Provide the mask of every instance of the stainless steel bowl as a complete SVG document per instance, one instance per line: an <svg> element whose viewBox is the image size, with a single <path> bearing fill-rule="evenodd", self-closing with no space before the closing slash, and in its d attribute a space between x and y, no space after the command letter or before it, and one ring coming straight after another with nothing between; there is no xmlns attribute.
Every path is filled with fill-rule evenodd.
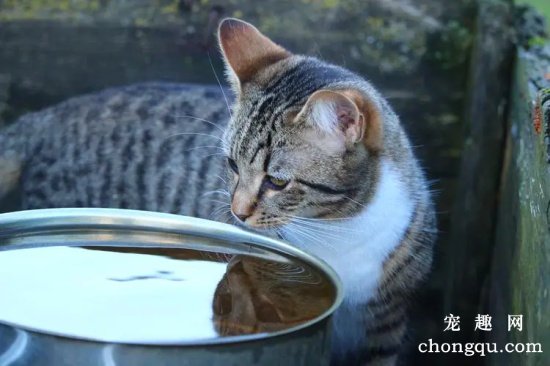
<svg viewBox="0 0 550 366"><path fill-rule="evenodd" d="M46 209L0 214L0 261L7 254L22 254L26 250L66 247L87 247L100 252L157 251L179 251L217 257L217 263L224 262L224 274L215 290L212 302L214 327L219 335L215 337L186 338L171 342L140 340L122 341L78 334L71 334L58 330L45 329L25 318L14 321L3 316L0 304L0 366L17 365L70 366L105 365L209 365L328 365L330 355L331 316L342 300L341 285L337 276L325 263L287 244L228 225L201 219L158 213L112 209ZM277 320L267 320L271 327L259 327L258 315L252 324L246 323L245 331L226 330L242 320L238 316L225 323L224 301L228 301L233 308L229 312L238 313L234 308L240 306L236 300L240 295L229 285L232 272L249 268L264 268L258 281L265 280L265 268L272 268L271 263L284 263L282 267L295 266L304 268L319 278L321 282L301 282L298 287L285 286L286 277L272 277L270 286L281 286L314 304L327 299L316 300L317 292L311 290L311 283L323 283L323 294L330 293L330 302L314 316L310 314L297 320L272 300L268 300L271 313ZM26 306L29 310L62 314L62 306L45 309L46 304L38 300L15 305ZM11 274L0 268L0 283L17 284L18 278L5 278ZM0 287L1 302L16 301L5 297L6 292ZM40 271L40 266L28 269L29 273ZM90 316L84 309L77 316ZM44 255L43 260L54 260L53 256ZM294 309L290 313L299 313L300 309ZM263 296L270 297L274 290ZM32 294L33 288L25 288Z"/></svg>

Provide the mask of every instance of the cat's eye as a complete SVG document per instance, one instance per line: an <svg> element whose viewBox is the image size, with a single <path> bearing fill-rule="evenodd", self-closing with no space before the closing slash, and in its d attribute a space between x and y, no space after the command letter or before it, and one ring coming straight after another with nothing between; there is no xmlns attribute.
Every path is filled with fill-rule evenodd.
<svg viewBox="0 0 550 366"><path fill-rule="evenodd" d="M289 181L287 180L281 179L274 177L270 176L266 176L266 182L269 188L275 190L281 190L285 188L288 185Z"/></svg>
<svg viewBox="0 0 550 366"><path fill-rule="evenodd" d="M227 160L229 166L234 173L237 174L239 173L237 164L236 163L233 159L229 158Z"/></svg>

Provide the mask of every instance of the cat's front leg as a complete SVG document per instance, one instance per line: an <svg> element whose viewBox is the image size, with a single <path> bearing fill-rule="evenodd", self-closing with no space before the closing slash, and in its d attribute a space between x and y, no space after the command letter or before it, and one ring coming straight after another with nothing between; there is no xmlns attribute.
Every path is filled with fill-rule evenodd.
<svg viewBox="0 0 550 366"><path fill-rule="evenodd" d="M335 314L334 319L333 356L332 365L381 365L386 366L395 365L401 351L407 328L407 314L409 299L425 277L431 265L432 251L431 244L433 240L430 233L423 229L426 225L419 225L425 220L425 215L416 215L401 243L386 259L383 265L382 272L373 295L363 301L357 294L349 294Z"/></svg>
<svg viewBox="0 0 550 366"><path fill-rule="evenodd" d="M366 306L366 310L368 317L364 328L366 337L365 341L359 352L360 358L359 365L380 366L388 366L395 365L401 350L407 327L407 306L404 298L396 294L392 297L388 298L383 298L379 296L371 300Z"/></svg>
<svg viewBox="0 0 550 366"><path fill-rule="evenodd" d="M333 346L331 366L380 365L385 366L395 365L397 360L406 331L406 302L400 297L396 296L390 299L377 296L364 304L354 304L344 303L334 316L334 325Z"/></svg>
<svg viewBox="0 0 550 366"><path fill-rule="evenodd" d="M434 238L434 233L428 230L432 217L422 212L416 214L401 243L390 255L384 263L382 276L378 284L376 295L367 302L364 309L357 309L358 313L367 313L364 321L366 338L364 344L359 351L360 365L385 366L395 365L402 348L407 329L408 301L412 293L414 293L429 271L432 259L432 245Z"/></svg>

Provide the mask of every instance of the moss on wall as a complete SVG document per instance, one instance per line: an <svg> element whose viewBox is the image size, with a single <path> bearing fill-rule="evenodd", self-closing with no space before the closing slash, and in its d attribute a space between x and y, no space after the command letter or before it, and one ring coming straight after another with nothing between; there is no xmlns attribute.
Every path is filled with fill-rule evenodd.
<svg viewBox="0 0 550 366"><path fill-rule="evenodd" d="M544 352L548 352L550 345L550 157L550 91L550 77L546 74L550 68L550 41L529 50L521 49L518 54L515 76L504 168L502 179L501 200L497 230L497 240L494 252L490 294L488 300L490 312L494 317L494 327L489 338L503 348L506 343L541 343L543 353L529 353L495 354L490 356L490 365L547 365L548 358ZM507 314L523 314L523 331L507 330Z"/></svg>
<svg viewBox="0 0 550 366"><path fill-rule="evenodd" d="M424 56L434 57L438 64L449 65L463 62L471 38L468 27L464 25L463 8L470 6L470 1L460 1L446 9L436 0L415 3L399 0L345 0L256 1L242 0L229 0L217 5L209 0L6 0L0 3L0 21L33 20L54 20L85 24L107 23L145 27L155 27L178 26L184 34L197 34L215 11L218 15L243 17L273 36L282 39L299 39L309 47L304 52L317 52L327 44L354 63L376 63L381 73L414 72ZM438 49L430 52L431 33L444 34L434 44ZM453 11L457 11L455 16L448 16Z"/></svg>

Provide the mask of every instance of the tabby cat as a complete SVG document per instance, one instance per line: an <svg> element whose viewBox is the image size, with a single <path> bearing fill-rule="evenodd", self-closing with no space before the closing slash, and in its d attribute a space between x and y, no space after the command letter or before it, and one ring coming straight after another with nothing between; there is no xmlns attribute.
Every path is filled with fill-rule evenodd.
<svg viewBox="0 0 550 366"><path fill-rule="evenodd" d="M292 54L266 37L250 24L234 19L225 19L219 27L219 41L227 68L227 76L235 96L230 112L222 90L190 85L148 84L108 90L97 94L76 98L40 112L27 115L0 134L0 195L20 182L24 208L83 206L119 207L168 212L224 220L231 208L232 219L250 228L276 234L297 246L324 259L339 273L344 284L346 298L334 318L333 364L395 365L406 331L407 301L430 269L436 230L434 210L425 177L398 118L386 101L372 85L354 73L311 57Z"/></svg>
<svg viewBox="0 0 550 366"><path fill-rule="evenodd" d="M234 256L229 260L226 273L216 288L214 296L213 307L215 326L218 332L223 335L239 335L280 331L316 318L331 306L334 296L333 288L330 282L322 280L318 275L306 267L290 263L279 263L258 258L243 256Z"/></svg>

